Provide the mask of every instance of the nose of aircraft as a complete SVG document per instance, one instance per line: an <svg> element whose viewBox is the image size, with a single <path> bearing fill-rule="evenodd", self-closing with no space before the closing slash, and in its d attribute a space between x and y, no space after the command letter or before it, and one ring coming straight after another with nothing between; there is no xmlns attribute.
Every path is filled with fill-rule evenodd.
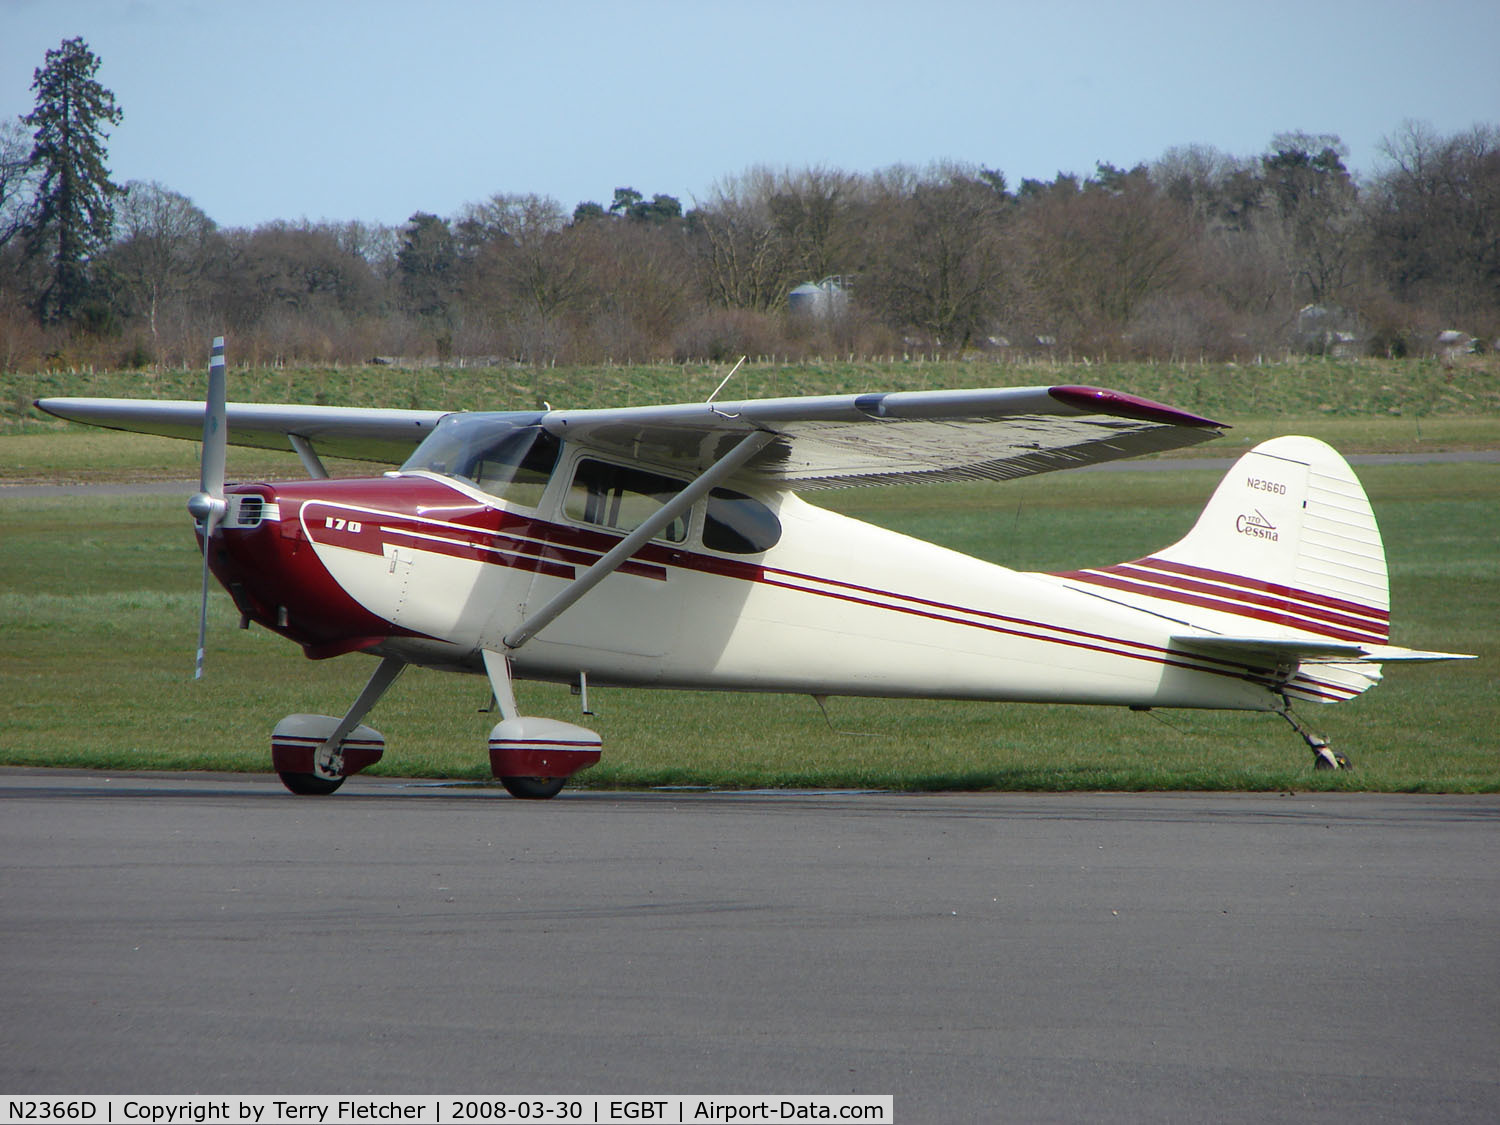
<svg viewBox="0 0 1500 1125"><path fill-rule="evenodd" d="M309 498L297 487L257 483L226 488L226 511L209 558L213 573L232 597L245 623L252 621L298 643L311 658L322 658L371 647L394 633L394 627L356 602L321 562L302 525L301 510Z"/></svg>

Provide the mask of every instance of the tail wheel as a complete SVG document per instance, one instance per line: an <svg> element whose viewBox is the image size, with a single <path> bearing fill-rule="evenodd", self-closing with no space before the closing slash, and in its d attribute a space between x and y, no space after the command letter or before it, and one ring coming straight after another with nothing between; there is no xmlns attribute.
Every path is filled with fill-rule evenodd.
<svg viewBox="0 0 1500 1125"><path fill-rule="evenodd" d="M560 792L566 783L567 777L542 777L504 776L499 779L511 795L518 798L539 800L552 798Z"/></svg>
<svg viewBox="0 0 1500 1125"><path fill-rule="evenodd" d="M278 776L283 784L291 793L299 795L329 795L336 791L345 781L345 777L326 778L313 773L279 772Z"/></svg>
<svg viewBox="0 0 1500 1125"><path fill-rule="evenodd" d="M1352 763L1344 754L1333 751L1325 745L1315 750L1314 759L1314 770L1352 770Z"/></svg>

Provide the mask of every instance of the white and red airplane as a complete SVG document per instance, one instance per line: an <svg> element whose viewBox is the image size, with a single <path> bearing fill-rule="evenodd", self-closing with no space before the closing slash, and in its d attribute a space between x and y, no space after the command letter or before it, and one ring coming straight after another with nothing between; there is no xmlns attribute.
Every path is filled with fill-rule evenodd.
<svg viewBox="0 0 1500 1125"><path fill-rule="evenodd" d="M1468 658L1391 646L1385 551L1367 498L1344 459L1310 437L1278 437L1245 454L1224 479L1188 536L1143 560L1064 573L1021 573L823 510L798 495L813 489L912 481L1001 480L1191 445L1220 436L1220 424L1162 404L1098 387L1061 386L872 394L543 412L450 412L226 403L222 337L215 340L207 403L51 397L36 404L53 415L94 425L203 441L201 489L189 502L205 552L204 622L211 569L243 616L299 644L314 660L362 651L380 662L345 716L291 715L272 732L273 767L292 793L328 794L383 755L384 737L361 721L408 664L487 676L501 717L488 736L492 771L517 797L546 798L600 757L600 735L571 723L519 714L513 679L685 689L1271 711L1284 716L1308 743L1322 769L1348 765L1291 713L1292 701L1346 701L1376 684L1386 663ZM296 450L311 480L224 485L226 444ZM319 454L401 465L371 479L329 479Z"/></svg>

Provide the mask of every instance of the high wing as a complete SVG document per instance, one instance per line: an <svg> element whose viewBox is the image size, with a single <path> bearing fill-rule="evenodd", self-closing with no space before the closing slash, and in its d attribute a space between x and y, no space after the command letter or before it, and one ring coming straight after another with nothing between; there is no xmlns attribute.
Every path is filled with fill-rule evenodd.
<svg viewBox="0 0 1500 1125"><path fill-rule="evenodd" d="M560 410L514 417L541 424L556 436L600 451L697 474L718 462L747 435L759 432L772 437L735 475L741 481L797 491L907 481L1001 480L1192 445L1221 435L1223 425L1185 411L1120 392L1085 386L899 392L602 409ZM307 441L322 455L400 464L447 412L238 403L228 403L227 424L230 444L277 449ZM49 397L35 405L58 417L110 428L200 440L204 406L197 402Z"/></svg>
<svg viewBox="0 0 1500 1125"><path fill-rule="evenodd" d="M227 402L226 407L228 442L233 445L287 451L291 436L312 442L320 455L396 464L400 464L448 412L371 408L357 408ZM204 403L200 401L96 398L46 398L36 401L37 408L61 418L107 428L199 441L203 435Z"/></svg>
<svg viewBox="0 0 1500 1125"><path fill-rule="evenodd" d="M713 464L745 434L759 429L776 437L738 472L738 478L796 491L911 481L1001 480L1187 446L1221 436L1222 424L1132 395L1091 387L1046 387L900 392L615 409L551 411L541 424L556 436L604 451L698 472Z"/></svg>

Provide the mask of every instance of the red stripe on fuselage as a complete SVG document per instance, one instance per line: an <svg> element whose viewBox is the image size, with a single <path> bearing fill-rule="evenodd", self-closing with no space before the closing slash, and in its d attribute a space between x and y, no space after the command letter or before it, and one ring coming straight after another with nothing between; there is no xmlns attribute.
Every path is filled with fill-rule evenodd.
<svg viewBox="0 0 1500 1125"><path fill-rule="evenodd" d="M1305 603L1384 622L1389 620L1389 610L1284 585L1159 558L1153 556L1128 564L1154 568L1169 572L1216 581L1250 590L1265 592Z"/></svg>
<svg viewBox="0 0 1500 1125"><path fill-rule="evenodd" d="M1060 573L1059 577L1180 604L1221 611L1257 621L1288 626L1328 638L1367 643L1384 643L1388 638L1388 611L1287 586L1154 558L1109 567Z"/></svg>
<svg viewBox="0 0 1500 1125"><path fill-rule="evenodd" d="M1368 617L1353 617L1283 597L1245 591L1203 580L1174 576L1131 564L1122 564L1097 571L1083 571L1084 575L1106 573L1152 585L1190 592L1287 613L1335 626L1371 633L1380 628Z"/></svg>
<svg viewBox="0 0 1500 1125"><path fill-rule="evenodd" d="M1340 629L1294 615L1260 610L1241 602L1222 598L1202 597L1093 572L1077 572L1059 576L1127 593L1142 595L1177 604L1218 611L1261 622L1287 626L1309 632L1324 638L1366 643L1384 641L1384 635L1369 631L1353 631Z"/></svg>
<svg viewBox="0 0 1500 1125"><path fill-rule="evenodd" d="M378 507L309 499L302 507L302 522L309 539L318 544L383 556L387 544L394 543L418 550L481 563L491 563L568 580L576 578L576 568L592 565L614 544L607 536L573 535L571 530L494 509L485 509L498 518L477 524L410 515ZM631 560L620 566L620 572L662 581L667 577L664 567ZM588 545L585 536L604 541L596 545ZM541 528L548 535L527 536ZM579 546L566 545L569 539L579 540ZM499 529L508 527L517 534L507 534Z"/></svg>

